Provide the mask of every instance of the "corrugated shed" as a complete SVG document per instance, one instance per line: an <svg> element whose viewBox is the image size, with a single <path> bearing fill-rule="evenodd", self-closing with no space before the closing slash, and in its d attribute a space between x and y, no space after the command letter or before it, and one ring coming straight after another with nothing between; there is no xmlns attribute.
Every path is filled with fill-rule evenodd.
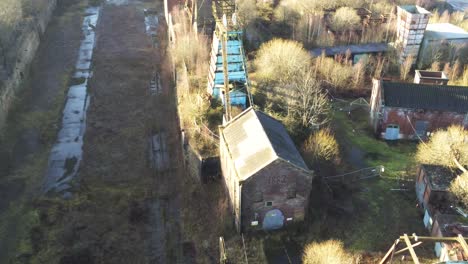
<svg viewBox="0 0 468 264"><path fill-rule="evenodd" d="M446 111L464 113L468 112L468 87L461 86L430 85L406 83L382 82L382 86L385 106L406 108L431 110Z"/></svg>
<svg viewBox="0 0 468 264"><path fill-rule="evenodd" d="M283 159L304 170L308 170L306 165L287 132L284 126L277 120L259 111L249 108L222 128L222 133L232 158L240 180L244 180L251 176L275 160L279 158Z"/></svg>

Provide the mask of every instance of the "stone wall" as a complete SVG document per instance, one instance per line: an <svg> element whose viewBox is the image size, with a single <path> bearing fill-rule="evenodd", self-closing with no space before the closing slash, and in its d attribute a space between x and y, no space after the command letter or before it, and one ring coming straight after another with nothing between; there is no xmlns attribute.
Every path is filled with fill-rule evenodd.
<svg viewBox="0 0 468 264"><path fill-rule="evenodd" d="M10 108L22 82L27 76L29 71L29 67L34 57L40 43L40 39L46 28L51 18L58 0L41 0L45 3L42 8L29 17L24 19L14 32L9 42L10 42L6 51L2 56L5 56L6 65L0 64L0 130L4 127L7 115Z"/></svg>

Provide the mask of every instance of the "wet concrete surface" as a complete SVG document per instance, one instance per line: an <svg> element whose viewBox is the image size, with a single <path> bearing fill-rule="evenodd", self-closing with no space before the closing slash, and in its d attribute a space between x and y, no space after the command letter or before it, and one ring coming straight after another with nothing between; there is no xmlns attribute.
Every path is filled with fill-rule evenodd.
<svg viewBox="0 0 468 264"><path fill-rule="evenodd" d="M87 92L88 80L91 74L91 62L96 39L95 29L98 21L100 9L99 7L90 7L85 10L85 16L83 20L82 29L84 37L80 45L76 67L75 77L79 77L82 83L71 86L68 91L66 102L63 112L62 122L62 126L58 134L57 140L51 151L43 188L46 193L50 191L62 192L72 188L70 183L77 174L82 158L82 153L83 139L86 128L86 114L90 99Z"/></svg>
<svg viewBox="0 0 468 264"><path fill-rule="evenodd" d="M176 139L177 131L176 109L167 92L167 76L161 71L159 50L152 44L160 39L147 34L144 9L150 6L150 1L105 1L97 28L98 39L93 60L93 76L89 81L89 92L92 97L87 118L87 126L83 149L83 161L80 170L80 181L84 185L102 186L103 191L118 189L130 194L134 189L138 190L137 198L144 195L142 202L148 211L145 223L133 226L122 225L117 231L114 223L91 221L87 222L90 229L99 227L112 229L112 237L120 241L114 250L119 251L130 259L135 259L135 263L180 263L180 222L177 187L180 172L176 171L177 163L181 160L173 153L180 144ZM114 252L100 252L98 248L92 248L109 263L133 263L116 258ZM92 233L84 231L77 242L92 245L99 242ZM119 223L126 222L126 215L115 217L114 222ZM105 211L108 203L99 204L95 206ZM93 212L96 218L105 213ZM136 249L129 253L128 248ZM156 28L161 33L164 29ZM156 96L150 96L154 92ZM143 257L145 261L139 261Z"/></svg>
<svg viewBox="0 0 468 264"><path fill-rule="evenodd" d="M169 169L170 165L169 153L167 145L167 133L163 131L159 133L154 134L156 135L151 136L149 141L150 147L150 154L149 152L151 166L153 169L160 172Z"/></svg>
<svg viewBox="0 0 468 264"><path fill-rule="evenodd" d="M22 178L24 169L29 170L38 160L35 156L47 150L49 142L42 135L36 124L37 120L23 120L23 118L29 119L38 116L48 115L48 111L55 111L57 97L61 99L64 86L64 78L69 76L70 70L74 67L82 34L80 28L82 17L81 0L71 0L67 1L59 1L45 32L41 37L41 42L31 65L29 74L22 85L22 90L18 95L18 107L11 112L10 119L5 128L5 134L10 142L6 143L8 149L0 149L0 213L2 217L0 221L1 234L0 241L0 263L10 263L17 253L18 239L23 235L22 230L28 227L23 226L25 211L23 201L29 201L30 196L35 195L43 179L43 171L26 172L27 178Z"/></svg>
<svg viewBox="0 0 468 264"><path fill-rule="evenodd" d="M106 4L112 5L116 5L118 6L123 5L127 5L129 4L129 0L106 0Z"/></svg>

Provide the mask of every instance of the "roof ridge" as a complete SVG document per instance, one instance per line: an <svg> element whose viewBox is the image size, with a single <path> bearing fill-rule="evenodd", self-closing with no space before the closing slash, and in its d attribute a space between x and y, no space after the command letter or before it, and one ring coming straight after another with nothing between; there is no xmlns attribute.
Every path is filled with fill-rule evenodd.
<svg viewBox="0 0 468 264"><path fill-rule="evenodd" d="M254 110L254 112L255 116L260 124L261 129L265 135L268 141L269 145L269 146L273 152L275 157L278 158L279 158L279 156L273 145L271 140L268 134L265 130L265 126L264 125L261 121L258 116L259 113L264 115L265 116L269 117L278 122L279 121L271 117L265 113L259 110L252 109Z"/></svg>

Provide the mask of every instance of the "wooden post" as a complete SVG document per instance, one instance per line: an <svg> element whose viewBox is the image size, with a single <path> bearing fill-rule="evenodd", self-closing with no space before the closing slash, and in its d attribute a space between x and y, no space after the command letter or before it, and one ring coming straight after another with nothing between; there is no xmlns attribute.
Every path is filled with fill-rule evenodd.
<svg viewBox="0 0 468 264"><path fill-rule="evenodd" d="M227 262L227 258L225 250L225 246L224 239L223 237L220 237L219 240L220 257L220 263L222 264L226 264Z"/></svg>
<svg viewBox="0 0 468 264"><path fill-rule="evenodd" d="M248 264L248 258L247 256L245 243L243 234L241 234L242 241L243 245L244 256L245 258L246 264Z"/></svg>
<svg viewBox="0 0 468 264"><path fill-rule="evenodd" d="M466 242L464 237L460 234L459 233L457 239L458 241L461 245L465 252L465 254L467 254L468 256L468 246L467 242Z"/></svg>
<svg viewBox="0 0 468 264"><path fill-rule="evenodd" d="M166 22L167 25L169 23L168 10L168 0L164 0L164 11Z"/></svg>
<svg viewBox="0 0 468 264"><path fill-rule="evenodd" d="M401 240L397 239L392 246L387 252L383 258L379 263L380 264L384 264L390 255L394 255L392 253L394 252L397 245L400 241Z"/></svg>
<svg viewBox="0 0 468 264"><path fill-rule="evenodd" d="M409 250L410 247L405 247L407 248L404 248L395 252L394 255L399 254L407 250ZM421 240L420 242L414 243L416 244L411 245L412 248L416 247L422 244Z"/></svg>
<svg viewBox="0 0 468 264"><path fill-rule="evenodd" d="M407 234L404 234L404 240L407 245L408 249L409 250L414 263L416 264L420 264L419 260L412 246L408 236Z"/></svg>

